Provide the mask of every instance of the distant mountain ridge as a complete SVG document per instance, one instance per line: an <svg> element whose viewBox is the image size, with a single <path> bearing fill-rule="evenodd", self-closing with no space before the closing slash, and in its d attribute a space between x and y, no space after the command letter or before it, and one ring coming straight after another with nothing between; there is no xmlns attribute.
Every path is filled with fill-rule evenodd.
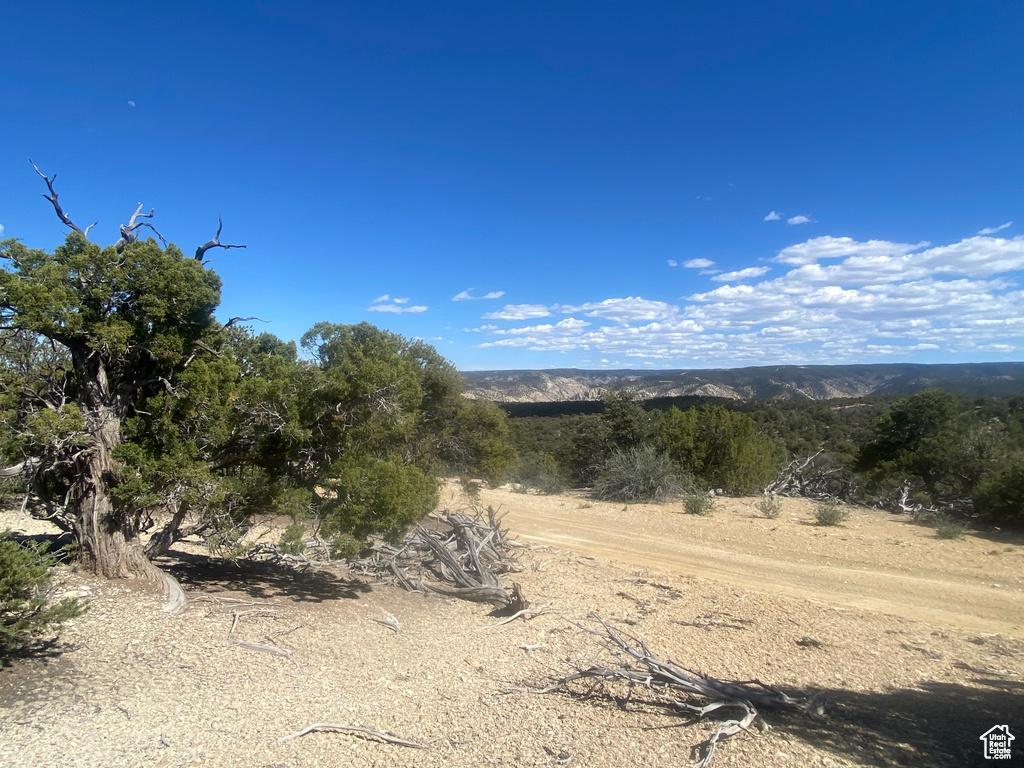
<svg viewBox="0 0 1024 768"><path fill-rule="evenodd" d="M463 371L469 397L509 403L587 401L601 400L608 392L631 388L641 399L668 397L699 396L738 399L823 399L906 395L933 387L966 396L1005 396L1024 393L1024 362L1003 363L814 365L765 366L732 369L647 371L637 370L590 370L574 369Z"/></svg>

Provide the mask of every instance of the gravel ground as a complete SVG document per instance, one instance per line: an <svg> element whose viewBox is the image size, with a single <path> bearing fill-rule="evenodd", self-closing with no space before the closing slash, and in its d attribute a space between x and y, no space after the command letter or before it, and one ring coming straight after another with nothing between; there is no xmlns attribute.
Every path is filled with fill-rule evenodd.
<svg viewBox="0 0 1024 768"><path fill-rule="evenodd" d="M694 722L627 697L624 688L608 688L590 697L524 691L608 655L596 637L585 631L592 610L646 641L654 655L723 679L758 679L800 696L821 695L828 705L824 716L766 714L771 731L739 734L719 747L714 766L984 766L979 735L1004 722L1024 742L1024 642L1007 634L969 631L772 591L769 581L759 587L603 558L533 543L521 552L524 571L514 576L541 615L495 627L484 606L433 596L416 595L328 570L296 575L257 564L224 564L185 544L164 561L193 599L182 614L165 614L161 595L61 567L62 590L86 598L90 610L68 627L51 653L17 661L0 671L0 766L99 766L295 768L318 766L671 766L688 765L715 722ZM282 742L281 738L315 723L358 724L428 745L420 750L341 733L319 732ZM291 656L275 656L233 644L227 638L237 614L235 638L284 648ZM35 534L39 523L9 513L0 517L0 526ZM370 618L397 619L400 634ZM827 558L829 538L813 544ZM807 637L821 645L799 645Z"/></svg>

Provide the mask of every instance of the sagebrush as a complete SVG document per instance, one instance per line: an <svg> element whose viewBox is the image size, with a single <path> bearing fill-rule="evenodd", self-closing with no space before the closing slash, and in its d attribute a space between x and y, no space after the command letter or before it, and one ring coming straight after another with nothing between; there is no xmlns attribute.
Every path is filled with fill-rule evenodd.
<svg viewBox="0 0 1024 768"><path fill-rule="evenodd" d="M628 503L665 502L679 497L685 490L687 485L670 459L647 445L614 452L604 465L595 483L594 493L597 498Z"/></svg>

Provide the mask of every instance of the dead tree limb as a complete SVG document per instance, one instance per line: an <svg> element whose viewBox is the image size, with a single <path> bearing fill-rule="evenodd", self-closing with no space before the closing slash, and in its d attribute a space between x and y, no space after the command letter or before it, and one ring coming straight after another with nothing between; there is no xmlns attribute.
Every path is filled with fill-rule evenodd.
<svg viewBox="0 0 1024 768"><path fill-rule="evenodd" d="M729 709L739 710L742 715L722 722L700 746L704 755L694 768L705 768L709 765L718 742L749 728L761 717L761 710L809 712L809 705L757 680L728 682L682 668L672 662L656 658L641 639L617 630L598 614L594 613L590 617L599 625L599 629L583 628L588 632L601 638L608 650L618 658L625 657L625 663L618 666L592 665L560 679L541 689L540 693L571 692L569 685L576 680L588 679L609 683L626 683L632 690L639 689L646 694L648 701L673 711L687 713L700 719L713 712ZM594 695L597 689L592 687L584 696Z"/></svg>
<svg viewBox="0 0 1024 768"><path fill-rule="evenodd" d="M279 739L279 743L300 737L318 731L352 732L372 737L391 744L419 749L428 749L428 746L402 738L390 733L359 725L345 725L322 723L317 723Z"/></svg>
<svg viewBox="0 0 1024 768"><path fill-rule="evenodd" d="M77 226L63 210L58 201L58 195L53 186L56 176L48 177L29 159L35 171L46 183L50 194L41 193L51 203L58 218L67 226L76 232L81 234L87 238L89 230L95 226L98 222L94 222L83 230Z"/></svg>
<svg viewBox="0 0 1024 768"><path fill-rule="evenodd" d="M522 571L522 566L506 553L511 545L500 525L500 516L490 507L486 517L478 509L474 516L445 510L434 517L431 525L419 526L405 538L400 548L385 544L376 545L374 557L352 564L366 573L371 573L380 578L394 577L400 586L409 591L432 592L462 599L491 604L503 612L513 613L526 609L529 605L517 583L509 590L501 583L500 574Z"/></svg>
<svg viewBox="0 0 1024 768"><path fill-rule="evenodd" d="M218 217L218 228L215 236L209 241L199 246L195 253L195 260L203 261L206 252L214 248L222 248L226 249L239 248L246 248L246 245L221 244L219 240L223 224L222 217ZM247 319L254 319L252 318L244 318Z"/></svg>
<svg viewBox="0 0 1024 768"><path fill-rule="evenodd" d="M122 253L125 246L137 240L138 236L138 230L142 227L146 227L152 230L166 247L167 243L166 239L161 235L151 223L138 220L145 218L152 218L156 210L151 208L148 214L142 213L142 204L140 201L136 210L132 215L128 223L120 225L120 231L121 237L115 244L115 248L118 253Z"/></svg>

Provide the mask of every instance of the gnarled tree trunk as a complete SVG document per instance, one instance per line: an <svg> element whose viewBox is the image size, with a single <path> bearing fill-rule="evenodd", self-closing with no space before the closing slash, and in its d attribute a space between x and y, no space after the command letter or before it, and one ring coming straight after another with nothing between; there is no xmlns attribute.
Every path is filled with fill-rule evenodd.
<svg viewBox="0 0 1024 768"><path fill-rule="evenodd" d="M96 353L86 349L74 349L72 354L75 367L82 383L81 404L93 445L77 458L78 485L73 496L74 512L74 533L81 548L80 557L94 572L107 578L132 578L162 584L162 574L146 557L140 540L138 516L118 509L109 492L118 475L119 465L112 452L121 443L122 428L130 400L130 392L112 390L105 366Z"/></svg>

